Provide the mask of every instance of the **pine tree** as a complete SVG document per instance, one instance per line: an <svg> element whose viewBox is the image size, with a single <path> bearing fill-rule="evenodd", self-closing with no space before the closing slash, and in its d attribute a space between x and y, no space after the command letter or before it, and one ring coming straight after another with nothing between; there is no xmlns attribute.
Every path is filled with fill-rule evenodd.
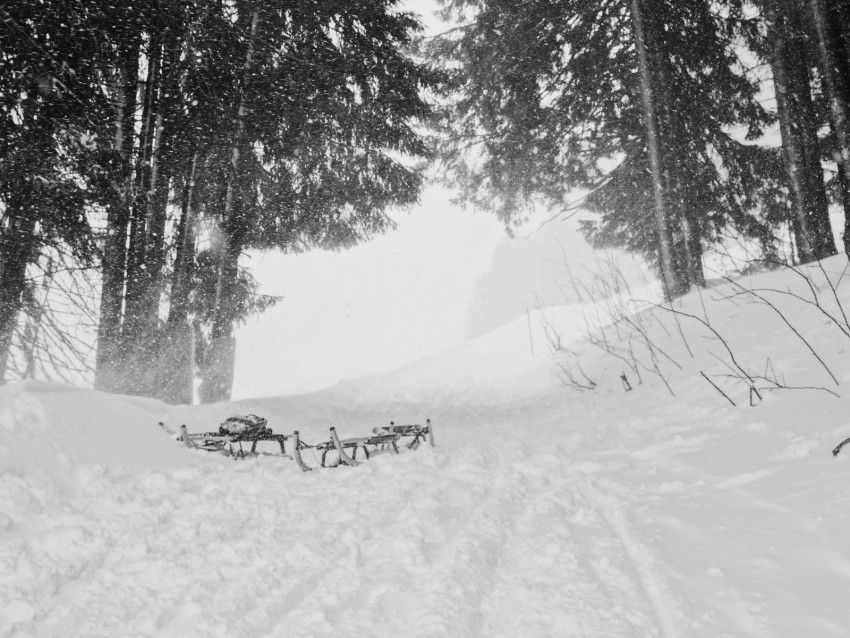
<svg viewBox="0 0 850 638"><path fill-rule="evenodd" d="M850 172L850 9L845 2L821 0L808 0L808 7L811 13L820 61L820 69L828 102L835 145L834 158L839 167L840 181L845 214L845 224L843 241L846 253L850 255Z"/></svg>
<svg viewBox="0 0 850 638"><path fill-rule="evenodd" d="M395 0L379 2L317 2L308 7L295 3L288 7L275 3L246 3L241 9L244 59L230 138L229 162L224 172L223 208L219 214L220 245L214 247L219 270L202 398L208 402L228 397L232 383L234 322L238 320L239 257L246 248L300 250L311 247L338 248L352 245L388 228L387 206L412 204L419 195L420 176L390 155L424 156L427 148L411 127L414 119L427 117L428 109L419 92L431 82L425 70L402 52L419 26L409 15L395 12Z"/></svg>
<svg viewBox="0 0 850 638"><path fill-rule="evenodd" d="M91 80L96 71L93 61L98 42L83 26L89 11L83 2L34 2L22 0L0 8L0 380L4 379L12 336L24 305L29 284L28 268L53 249L70 253L83 263L91 262L93 250L92 232L85 214L88 198L81 170L91 142L91 115L104 107L103 100L93 88Z"/></svg>
<svg viewBox="0 0 850 638"><path fill-rule="evenodd" d="M811 93L810 66L808 62L810 48L803 27L802 8L799 3L770 0L763 5L767 26L767 54L772 70L787 181L791 196L792 222L799 261L803 263L835 254L834 240L829 222L827 198L821 161L821 151L817 131L819 124Z"/></svg>
<svg viewBox="0 0 850 638"><path fill-rule="evenodd" d="M432 82L422 66L404 52L419 26L410 16L397 10L396 1L341 3L321 0L310 4L247 0L224 4L208 0L185 0L168 4L153 2L110 5L103 28L110 58L102 83L114 106L112 119L104 122L100 140L111 169L98 194L108 209L97 382L102 389L153 395L175 401L190 397L194 350L203 355L201 396L207 401L229 397L233 371L234 324L274 301L256 294L256 283L238 262L247 248L297 250L347 247L389 227L385 208L415 202L422 180L403 158L423 156L427 150L411 124L429 113L419 93ZM159 315L166 293L170 304L167 320ZM199 242L210 244L199 254Z"/></svg>
<svg viewBox="0 0 850 638"><path fill-rule="evenodd" d="M453 80L446 95L453 100L444 160L467 202L496 211L507 222L522 218L523 208L536 196L553 205L563 205L571 188L591 189L583 204L599 216L584 229L597 246L619 246L644 253L663 273L671 296L703 282L702 245L715 240L730 227L768 245L772 235L759 210L775 205L764 198L775 195L775 154L751 144L771 118L757 102L758 87L734 54L742 31L750 26L738 3L600 0L589 3L539 0L519 4L498 0L447 3L449 11L465 12L466 23L439 40L430 51L449 60ZM652 98L647 109L647 88Z"/></svg>

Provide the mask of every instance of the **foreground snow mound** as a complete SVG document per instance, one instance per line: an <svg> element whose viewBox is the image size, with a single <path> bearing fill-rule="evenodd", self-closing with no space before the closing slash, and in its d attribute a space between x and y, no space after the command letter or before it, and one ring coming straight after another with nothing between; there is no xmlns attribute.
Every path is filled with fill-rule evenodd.
<svg viewBox="0 0 850 638"><path fill-rule="evenodd" d="M840 302L850 309L850 287L833 295L820 270L811 270L822 307L793 296L814 294L805 279L793 271L774 272L739 282L773 301L784 317L732 283L678 300L671 309L622 299L539 313L462 347L391 374L355 380L314 395L179 409L150 401L27 383L0 389L0 637L153 636L288 636L541 637L844 637L850 624L850 565L845 543L850 533L850 448L833 458L831 448L850 433L850 340L840 327ZM244 462L184 449L155 424L210 431L227 416L252 412L265 416L278 434L299 429L309 443L325 437L332 424L345 436L365 435L374 425L433 419L438 447L377 457L358 467L301 473L292 461L268 455ZM825 271L839 282L847 259L825 262Z"/></svg>
<svg viewBox="0 0 850 638"><path fill-rule="evenodd" d="M0 475L3 485L0 495L0 530L26 530L33 517L50 516L67 508L93 474L106 467L119 468L124 471L161 470L185 467L189 460L157 424L162 415L158 402L121 397L38 382L13 383L0 389Z"/></svg>
<svg viewBox="0 0 850 638"><path fill-rule="evenodd" d="M185 458L158 424L168 414L166 406L157 401L112 395L39 382L26 382L0 388L0 423L4 435L0 444L8 463L19 468L37 467L47 472L77 465L104 465L134 469L159 469L179 467L185 465Z"/></svg>

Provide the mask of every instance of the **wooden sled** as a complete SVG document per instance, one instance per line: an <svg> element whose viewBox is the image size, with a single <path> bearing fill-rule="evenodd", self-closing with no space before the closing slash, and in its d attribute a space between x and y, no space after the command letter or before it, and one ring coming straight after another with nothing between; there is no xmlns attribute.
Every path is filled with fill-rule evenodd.
<svg viewBox="0 0 850 638"><path fill-rule="evenodd" d="M181 434L177 440L183 442L188 448L220 453L237 458L245 458L248 454L257 455L257 444L261 441L273 441L278 443L282 456L293 458L303 471L309 471L300 454L299 437L297 431L292 435L273 434L269 429L260 434L231 435L212 432L208 433L189 433L185 425L181 425ZM250 451L246 452L242 443L251 443ZM287 450L286 441L291 440L291 454ZM233 446L238 445L238 450Z"/></svg>
<svg viewBox="0 0 850 638"><path fill-rule="evenodd" d="M303 446L310 447L321 453L320 466L329 467L327 460L328 452L336 452L340 464L351 466L357 466L362 462L357 460L358 451L362 452L361 457L365 460L384 453L399 453L397 444L399 437L393 434L384 434L365 437L341 439L338 435L335 427L330 427L330 440L313 446Z"/></svg>
<svg viewBox="0 0 850 638"><path fill-rule="evenodd" d="M321 452L320 466L329 468L327 458L329 452L335 452L339 460L338 465L357 466L363 461L358 459L358 451L363 459L367 460L377 455L387 453L399 454L399 445L405 439L410 439L406 445L406 449L415 450L427 438L434 447L433 427L429 418L425 426L417 425L395 425L393 421L389 426L375 427L372 436L341 439L334 426L330 428L331 439L314 446L306 446Z"/></svg>
<svg viewBox="0 0 850 638"><path fill-rule="evenodd" d="M407 444L407 448L413 450L417 449L421 443L425 441L427 436L431 447L435 446L432 422L427 418L425 426L417 425L396 425L392 421L389 426L376 427L372 431L376 434L393 434L397 435L401 438L407 437L411 438L410 442Z"/></svg>

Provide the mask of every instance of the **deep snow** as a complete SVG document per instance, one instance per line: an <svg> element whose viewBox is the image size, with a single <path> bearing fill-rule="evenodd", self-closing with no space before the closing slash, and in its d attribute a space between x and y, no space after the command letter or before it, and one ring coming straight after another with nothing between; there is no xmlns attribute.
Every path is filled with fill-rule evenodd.
<svg viewBox="0 0 850 638"><path fill-rule="evenodd" d="M644 368L642 385L624 363L584 341L585 317L595 318L594 308L547 309L520 319L468 344L391 373L350 381L319 393L189 408L38 383L18 383L0 389L0 636L686 636L846 636L850 630L850 595L848 453L833 457L831 449L850 434L847 397L850 382L849 339L820 309L776 290L812 294L801 276L785 270L740 281L743 286L774 289L769 295L823 361L824 367L776 313L726 285L688 296L676 308L705 318L728 340L737 362L746 372L817 389L764 392L764 402L749 408L749 385L733 377L729 354L708 329L682 316L683 339L670 312L652 307L632 317L656 346L655 358L672 391ZM213 430L225 416L247 412L265 415L277 433L299 429L307 442L320 441L334 424L344 436L359 436L386 422L434 422L437 447L376 458L358 467L301 473L293 462L270 455L243 462L185 449L162 427ZM597 388L582 393L565 387L557 374L578 364ZM544 325L560 334L562 352L548 353ZM837 282L848 262L843 256L824 263ZM827 287L816 288L825 309L841 320ZM634 353L649 367L653 360L636 339ZM738 405L733 406L699 374L703 372ZM838 290L850 309L850 288L845 281ZM635 389L626 393L620 377L624 371Z"/></svg>

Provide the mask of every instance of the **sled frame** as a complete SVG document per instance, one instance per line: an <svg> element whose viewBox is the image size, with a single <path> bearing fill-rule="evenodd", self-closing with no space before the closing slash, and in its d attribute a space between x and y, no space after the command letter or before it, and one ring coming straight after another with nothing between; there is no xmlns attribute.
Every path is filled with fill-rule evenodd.
<svg viewBox="0 0 850 638"><path fill-rule="evenodd" d="M292 435L265 433L258 435L224 435L218 432L200 433L189 433L185 425L181 425L181 434L177 440L182 441L187 448L196 449L212 452L219 452L239 458L244 458L249 454L256 454L257 443L261 441L274 441L278 443L282 456L292 457L303 471L311 470L303 461L300 454L299 435L297 431ZM251 443L250 453L245 451L241 443ZM286 441L291 440L292 454L287 451ZM239 450L234 450L233 444L238 444Z"/></svg>
<svg viewBox="0 0 850 638"><path fill-rule="evenodd" d="M378 435L385 434L393 434L401 437L411 437L412 440L405 446L409 449L416 450L427 438L431 447L435 446L433 427L430 419L427 419L425 427L419 424L405 425L397 425L392 421L389 426L382 426L373 428L373 432Z"/></svg>

